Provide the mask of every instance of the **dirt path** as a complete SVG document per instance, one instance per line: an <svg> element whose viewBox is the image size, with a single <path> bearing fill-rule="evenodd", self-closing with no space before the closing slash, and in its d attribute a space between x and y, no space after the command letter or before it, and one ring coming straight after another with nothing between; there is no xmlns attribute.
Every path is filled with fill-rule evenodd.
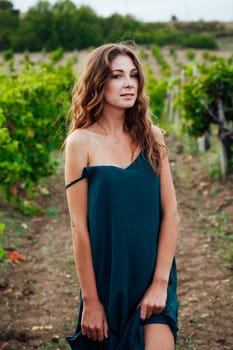
<svg viewBox="0 0 233 350"><path fill-rule="evenodd" d="M195 349L202 350L229 350L233 348L232 320L232 268L225 256L224 251L227 245L227 240L220 239L220 232L222 237L229 237L232 232L232 200L233 186L232 182L219 183L216 179L209 181L202 168L199 159L184 155L179 153L180 145L170 140L171 147L178 152L171 155L171 163L181 215L181 224L180 235L177 252L177 262L179 274L180 322L179 341L177 345L177 350ZM63 337L72 333L76 322L78 298L78 284L75 274L71 243L68 214L63 186L63 176L61 170L57 175L48 180L47 185L51 194L43 203L47 215L27 219L4 208L0 210L13 219L14 223L12 228L21 238L17 246L21 253L26 255L27 260L3 269L0 280L0 305L1 309L0 332L0 350L19 350L30 349L51 350L68 349ZM12 237L8 242L15 242Z"/></svg>
<svg viewBox="0 0 233 350"><path fill-rule="evenodd" d="M177 155L175 168L178 174L175 178L181 217L181 224L180 235L177 252L177 260L179 276L180 322L180 349L217 350L227 350L233 349L233 341L232 322L233 318L232 269L226 257L226 250L227 244L220 241L232 234L232 200L233 188L232 183L219 183L215 181L210 182L200 167L199 160L189 156ZM223 218L230 218L230 220L224 222Z"/></svg>

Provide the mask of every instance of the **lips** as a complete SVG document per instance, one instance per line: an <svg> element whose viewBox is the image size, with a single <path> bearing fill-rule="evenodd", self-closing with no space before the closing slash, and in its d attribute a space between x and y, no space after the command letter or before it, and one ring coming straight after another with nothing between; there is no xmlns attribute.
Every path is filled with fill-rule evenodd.
<svg viewBox="0 0 233 350"><path fill-rule="evenodd" d="M134 94L132 93L124 93L126 94L122 94L119 96L128 97L134 97Z"/></svg>

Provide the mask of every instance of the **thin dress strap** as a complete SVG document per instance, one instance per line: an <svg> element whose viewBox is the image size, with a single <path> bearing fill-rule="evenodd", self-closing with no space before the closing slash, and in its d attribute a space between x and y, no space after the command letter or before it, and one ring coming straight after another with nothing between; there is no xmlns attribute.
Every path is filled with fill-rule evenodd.
<svg viewBox="0 0 233 350"><path fill-rule="evenodd" d="M83 172L81 176L81 177L78 178L65 185L65 189L67 189L75 184L84 178L88 176L87 175L86 172Z"/></svg>

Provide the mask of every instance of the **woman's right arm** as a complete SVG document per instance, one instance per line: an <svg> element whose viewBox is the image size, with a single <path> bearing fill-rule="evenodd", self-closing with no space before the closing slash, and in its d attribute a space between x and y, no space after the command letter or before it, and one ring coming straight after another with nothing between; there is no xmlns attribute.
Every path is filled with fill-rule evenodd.
<svg viewBox="0 0 233 350"><path fill-rule="evenodd" d="M104 337L107 337L108 327L104 309L99 299L97 290L91 251L91 247L88 229L87 220L88 194L88 186L87 179L83 179L67 189L67 198L69 211L71 218L71 225L73 244L74 258L83 298L83 310L81 326L82 328L82 334L87 336L92 339L102 341ZM82 175L83 168L87 165L88 159L87 142L86 137L81 131L77 130L68 136L66 143L65 162L65 184L69 183Z"/></svg>

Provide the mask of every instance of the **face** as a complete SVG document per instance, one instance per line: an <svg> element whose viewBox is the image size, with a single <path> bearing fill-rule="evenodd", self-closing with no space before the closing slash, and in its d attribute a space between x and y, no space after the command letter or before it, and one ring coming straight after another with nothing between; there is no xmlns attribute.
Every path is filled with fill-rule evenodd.
<svg viewBox="0 0 233 350"><path fill-rule="evenodd" d="M138 87L138 71L135 65L130 57L125 55L119 55L111 62L111 71L109 77L106 82L104 92L105 106L110 106L117 109L125 109L133 107L137 97Z"/></svg>

